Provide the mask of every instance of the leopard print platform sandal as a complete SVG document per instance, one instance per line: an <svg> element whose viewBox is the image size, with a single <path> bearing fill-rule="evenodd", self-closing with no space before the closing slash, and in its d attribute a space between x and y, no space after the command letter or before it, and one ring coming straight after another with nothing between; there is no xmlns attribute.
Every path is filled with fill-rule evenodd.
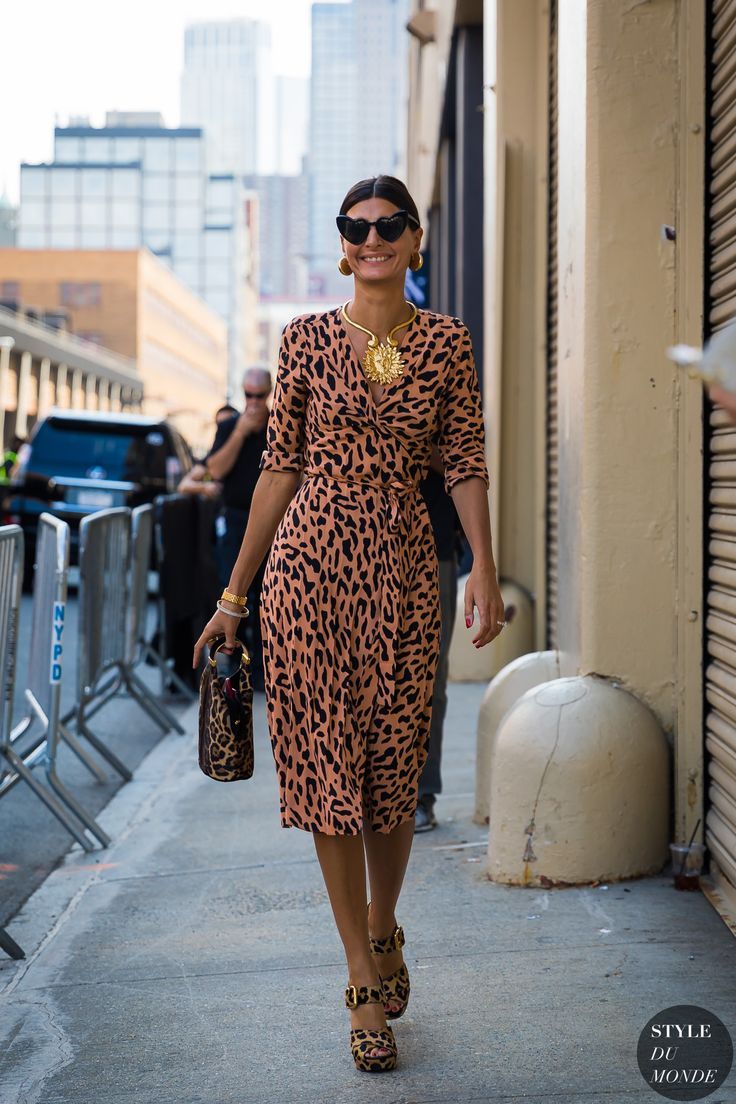
<svg viewBox="0 0 736 1104"><path fill-rule="evenodd" d="M393 973L387 976L380 975L381 981L385 996L384 1008L387 1019L398 1019L403 1015L407 1008L410 992L410 978L406 964L402 963L400 967ZM373 955L388 954L403 947L405 943L403 928L396 924L392 933L387 937L381 939L370 936L370 950ZM388 1002L399 1003L399 1008L392 1010Z"/></svg>
<svg viewBox="0 0 736 1104"><path fill-rule="evenodd" d="M351 1051L356 1068L362 1071L375 1072L395 1069L397 1061L397 1047L391 1026L384 1029L351 1029L350 1036ZM351 1011L363 1003L384 1003L384 994L382 988L375 986L360 986L348 985L345 991L345 1004ZM389 1050L390 1054L380 1055L371 1055L372 1050L380 1047Z"/></svg>

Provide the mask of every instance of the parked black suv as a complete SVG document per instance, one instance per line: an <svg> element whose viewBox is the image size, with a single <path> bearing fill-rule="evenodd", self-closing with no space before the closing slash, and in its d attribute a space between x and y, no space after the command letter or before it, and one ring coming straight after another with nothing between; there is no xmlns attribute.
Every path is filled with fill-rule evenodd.
<svg viewBox="0 0 736 1104"><path fill-rule="evenodd" d="M6 494L3 513L5 523L15 522L23 527L25 542L25 578L27 585L32 577L38 516L45 510L70 523L72 563L77 562L79 520L91 512L114 506L133 506L152 501L157 495L173 492L182 475L189 470L193 462L189 446L179 432L165 420L138 415L97 412L53 410L37 424L27 445L21 446L18 465Z"/></svg>

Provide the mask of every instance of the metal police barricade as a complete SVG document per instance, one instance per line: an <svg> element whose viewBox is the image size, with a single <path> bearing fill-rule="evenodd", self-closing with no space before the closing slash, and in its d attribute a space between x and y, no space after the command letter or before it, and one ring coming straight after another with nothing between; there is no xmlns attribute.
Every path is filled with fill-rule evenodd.
<svg viewBox="0 0 736 1104"><path fill-rule="evenodd" d="M0 750L3 754L10 738L17 645L17 634L22 582L23 552L23 534L19 526L11 525L0 528L0 687L2 691L2 700L0 704ZM15 959L22 959L25 954L4 929L0 927L0 948Z"/></svg>
<svg viewBox="0 0 736 1104"><path fill-rule="evenodd" d="M0 785L0 795L21 780L25 780L86 851L95 849L84 831L89 831L104 848L111 840L95 820L61 782L56 767L58 742L61 735L89 769L98 774L97 767L60 721L60 705L69 561L69 525L45 512L39 517L37 538L29 657L25 673L25 698L28 709L26 716L11 730L9 752L6 756L13 769ZM43 786L31 773L31 767L43 765L50 789ZM41 730L28 745L21 739L40 722ZM15 750L22 741L25 745L22 753Z"/></svg>
<svg viewBox="0 0 736 1104"><path fill-rule="evenodd" d="M162 678L169 675L178 682L178 677L170 670L165 661L146 639L146 617L148 605L148 575L152 549L154 525L154 512L152 504L145 504L132 509L131 528L132 552L131 558L126 657L129 672L148 659L161 670ZM159 702L157 706L173 728L180 733L184 731L174 716Z"/></svg>
<svg viewBox="0 0 736 1104"><path fill-rule="evenodd" d="M182 728L159 704L145 685L132 671L127 660L128 604L130 592L129 575L131 556L131 513L128 507L96 511L80 521L80 568L78 636L79 644L77 700L73 710L63 718L65 722L73 716L77 734L84 737L126 781L132 778L131 771L88 725L89 718L124 688L164 732L175 726L182 733Z"/></svg>

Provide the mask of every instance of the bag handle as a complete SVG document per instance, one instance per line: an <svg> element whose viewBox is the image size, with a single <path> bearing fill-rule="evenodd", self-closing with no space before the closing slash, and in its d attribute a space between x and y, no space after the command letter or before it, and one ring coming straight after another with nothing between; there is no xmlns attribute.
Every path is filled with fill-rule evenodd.
<svg viewBox="0 0 736 1104"><path fill-rule="evenodd" d="M217 665L216 658L221 649L226 646L227 638L223 635L219 634L211 639L214 641L220 640L220 642L214 650L210 649L208 657L208 663L214 670ZM244 645L240 641L236 641L234 648L240 649L241 655L240 666L243 670L250 661L250 657Z"/></svg>

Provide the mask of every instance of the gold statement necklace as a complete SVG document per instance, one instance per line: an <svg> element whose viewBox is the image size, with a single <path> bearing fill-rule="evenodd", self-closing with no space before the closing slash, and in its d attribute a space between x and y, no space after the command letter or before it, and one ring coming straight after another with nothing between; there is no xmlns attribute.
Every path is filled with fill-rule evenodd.
<svg viewBox="0 0 736 1104"><path fill-rule="evenodd" d="M347 311L347 302L341 309L345 321L370 337L362 362L365 376L371 381L385 385L401 377L404 370L404 363L398 350L398 342L393 336L397 331L410 325L419 313L414 303L406 302L412 309L411 317L391 329L387 336L386 343L380 343L376 334L351 319Z"/></svg>

